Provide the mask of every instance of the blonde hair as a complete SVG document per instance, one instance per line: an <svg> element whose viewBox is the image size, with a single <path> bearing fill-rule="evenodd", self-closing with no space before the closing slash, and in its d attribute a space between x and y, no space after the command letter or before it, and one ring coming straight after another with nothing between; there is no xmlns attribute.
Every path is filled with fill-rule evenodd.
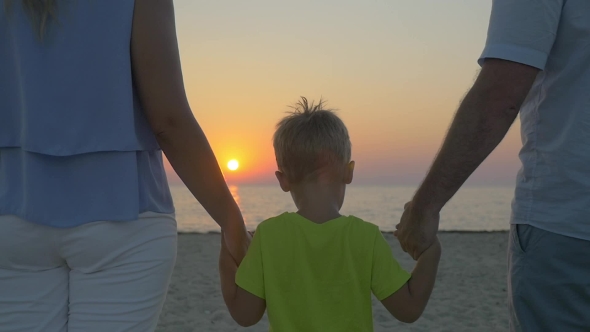
<svg viewBox="0 0 590 332"><path fill-rule="evenodd" d="M32 21L33 26L40 38L42 39L50 22L57 20L57 0L19 0ZM7 12L10 10L13 4L14 0L5 0L5 7Z"/></svg>
<svg viewBox="0 0 590 332"><path fill-rule="evenodd" d="M278 167L292 183L317 179L318 172L328 166L344 167L351 160L351 144L348 131L342 120L330 109L325 108L325 102L321 99L316 105L312 100L311 105L305 97L301 97L301 100L291 107L294 111L279 122L273 137L273 144Z"/></svg>

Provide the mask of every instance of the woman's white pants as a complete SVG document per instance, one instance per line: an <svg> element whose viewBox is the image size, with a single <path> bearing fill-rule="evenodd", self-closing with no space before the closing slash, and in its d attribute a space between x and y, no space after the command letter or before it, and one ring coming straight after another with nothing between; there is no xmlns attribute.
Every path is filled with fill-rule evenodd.
<svg viewBox="0 0 590 332"><path fill-rule="evenodd" d="M141 214L138 220L125 222L93 222L75 228L61 229L34 224L9 215L0 215L0 331L5 332L124 332L149 332L155 329L167 292L176 257L177 247L177 230L174 215L147 212Z"/></svg>

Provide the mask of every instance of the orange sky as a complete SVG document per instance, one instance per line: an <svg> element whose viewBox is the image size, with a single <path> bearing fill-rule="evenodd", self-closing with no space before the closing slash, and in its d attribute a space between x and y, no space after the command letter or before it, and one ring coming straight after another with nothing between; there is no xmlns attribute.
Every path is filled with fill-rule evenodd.
<svg viewBox="0 0 590 332"><path fill-rule="evenodd" d="M354 182L367 183L415 184L420 181L439 146L458 103L469 87L478 69L476 61L484 45L491 2L450 0L375 1L329 0L324 1L298 0L215 1L177 0L176 5L178 31L186 88L193 111L206 133L230 183L265 183L273 181L275 168L271 140L275 124L301 95L316 100L324 96L330 106L336 108L349 129L353 145L353 159L358 163ZM500 147L473 177L471 183L498 184L511 184L519 165L517 154L520 144L517 125ZM230 159L240 160L240 170L229 172L225 166Z"/></svg>

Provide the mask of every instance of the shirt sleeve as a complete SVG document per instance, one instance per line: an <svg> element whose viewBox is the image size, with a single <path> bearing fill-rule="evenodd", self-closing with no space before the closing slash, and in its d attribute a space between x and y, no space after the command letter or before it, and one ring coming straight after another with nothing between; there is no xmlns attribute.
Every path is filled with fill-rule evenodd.
<svg viewBox="0 0 590 332"><path fill-rule="evenodd" d="M265 299L265 292L263 267L261 241L262 234L259 227L256 231L245 257L241 263L236 274L236 284L243 289L260 298Z"/></svg>
<svg viewBox="0 0 590 332"><path fill-rule="evenodd" d="M486 58L496 58L524 64L544 70L549 55L555 41L563 7L564 0L493 0L492 9L488 31L486 45L478 63L482 65Z"/></svg>
<svg viewBox="0 0 590 332"><path fill-rule="evenodd" d="M371 288L373 293L380 302L394 293L402 287L410 278L411 274L404 270L394 258L390 247L379 230L377 233L374 243Z"/></svg>

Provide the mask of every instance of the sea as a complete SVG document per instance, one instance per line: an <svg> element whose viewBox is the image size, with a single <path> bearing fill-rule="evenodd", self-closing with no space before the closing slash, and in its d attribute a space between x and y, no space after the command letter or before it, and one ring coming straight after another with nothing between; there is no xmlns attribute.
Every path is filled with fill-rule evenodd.
<svg viewBox="0 0 590 332"><path fill-rule="evenodd" d="M474 186L472 187L463 187L445 207L441 213L440 229L444 231L504 231L509 229L510 206L514 193L514 187ZM341 211L342 215L353 215L377 225L385 232L393 231L401 216L404 204L411 198L416 188L400 186L372 186L352 185L347 187L346 197ZM230 189L241 210L249 230L254 230L260 222L287 211L295 213L296 209L289 193L282 192L278 185L231 185ZM184 233L200 233L219 232L219 227L209 216L184 185L172 185L171 190L175 205L179 232Z"/></svg>

